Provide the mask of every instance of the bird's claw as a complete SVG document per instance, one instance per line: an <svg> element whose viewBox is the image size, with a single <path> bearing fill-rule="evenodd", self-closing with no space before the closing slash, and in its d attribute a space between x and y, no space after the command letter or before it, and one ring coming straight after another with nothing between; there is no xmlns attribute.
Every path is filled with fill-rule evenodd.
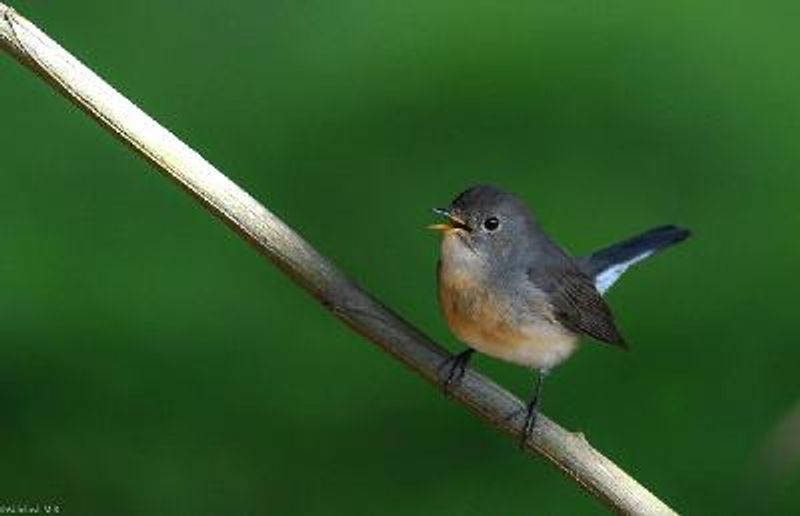
<svg viewBox="0 0 800 516"><path fill-rule="evenodd" d="M524 449L526 446L534 430L538 414L538 405L535 400L527 405L525 418L519 444L520 449Z"/></svg>
<svg viewBox="0 0 800 516"><path fill-rule="evenodd" d="M440 372L446 370L447 374L442 384L444 395L448 396L452 393L452 388L458 385L464 377L467 365L473 352L473 349L468 349L458 354L448 357L439 368Z"/></svg>

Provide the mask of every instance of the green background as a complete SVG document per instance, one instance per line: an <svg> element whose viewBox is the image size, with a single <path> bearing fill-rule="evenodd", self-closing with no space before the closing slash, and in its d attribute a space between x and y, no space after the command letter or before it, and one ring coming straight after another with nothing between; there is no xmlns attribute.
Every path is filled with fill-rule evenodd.
<svg viewBox="0 0 800 516"><path fill-rule="evenodd" d="M680 512L699 514L800 512L800 476L786 452L799 446L795 432L781 450L783 468L763 459L776 428L798 402L797 304L800 75L797 2L679 1L662 5L625 2L264 1L13 2L14 6L269 207L381 299L452 350L463 349L447 331L434 300L437 236L422 229L437 207L474 182L494 183L521 194L560 243L579 254L665 222L687 225L695 238L629 273L608 296L633 351L627 354L591 343L553 374L545 390L544 412L589 440ZM533 458L338 322L216 219L15 61L2 57L0 69L0 503L59 504L67 514L600 514L605 510L539 458ZM474 365L522 396L531 387L529 372L480 357Z"/></svg>

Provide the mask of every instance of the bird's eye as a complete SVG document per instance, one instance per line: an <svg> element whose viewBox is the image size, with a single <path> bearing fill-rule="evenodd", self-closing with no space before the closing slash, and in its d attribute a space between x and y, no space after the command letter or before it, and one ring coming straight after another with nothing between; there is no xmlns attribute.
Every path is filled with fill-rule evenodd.
<svg viewBox="0 0 800 516"><path fill-rule="evenodd" d="M500 225L500 224L499 220L495 217L490 217L485 220L483 225L486 230L489 231L493 231L497 229Z"/></svg>

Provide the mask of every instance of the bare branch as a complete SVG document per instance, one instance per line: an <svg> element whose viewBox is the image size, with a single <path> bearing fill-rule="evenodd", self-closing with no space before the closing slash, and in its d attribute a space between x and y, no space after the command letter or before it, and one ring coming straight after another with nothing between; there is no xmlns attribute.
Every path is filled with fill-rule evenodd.
<svg viewBox="0 0 800 516"><path fill-rule="evenodd" d="M114 135L156 166L158 170L181 186L285 272L354 330L382 348L429 382L439 385L438 369L449 354L417 329L361 289L289 227L185 144L106 83L31 23L7 6L0 4L0 45L16 59L42 77ZM529 447L543 456L582 488L617 512L631 514L675 514L670 508L590 445L582 434L569 432L543 416L539 416ZM487 422L517 438L521 432L523 415L508 417L524 408L520 400L484 376L469 369L453 397Z"/></svg>

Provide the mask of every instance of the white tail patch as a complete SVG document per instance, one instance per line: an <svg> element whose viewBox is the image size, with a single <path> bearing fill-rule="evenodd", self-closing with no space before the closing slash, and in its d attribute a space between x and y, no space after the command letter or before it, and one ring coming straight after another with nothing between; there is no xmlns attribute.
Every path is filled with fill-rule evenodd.
<svg viewBox="0 0 800 516"><path fill-rule="evenodd" d="M612 265L595 276L595 286L600 294L604 294L619 278L629 267L647 258L653 254L655 250L648 250L627 261Z"/></svg>

